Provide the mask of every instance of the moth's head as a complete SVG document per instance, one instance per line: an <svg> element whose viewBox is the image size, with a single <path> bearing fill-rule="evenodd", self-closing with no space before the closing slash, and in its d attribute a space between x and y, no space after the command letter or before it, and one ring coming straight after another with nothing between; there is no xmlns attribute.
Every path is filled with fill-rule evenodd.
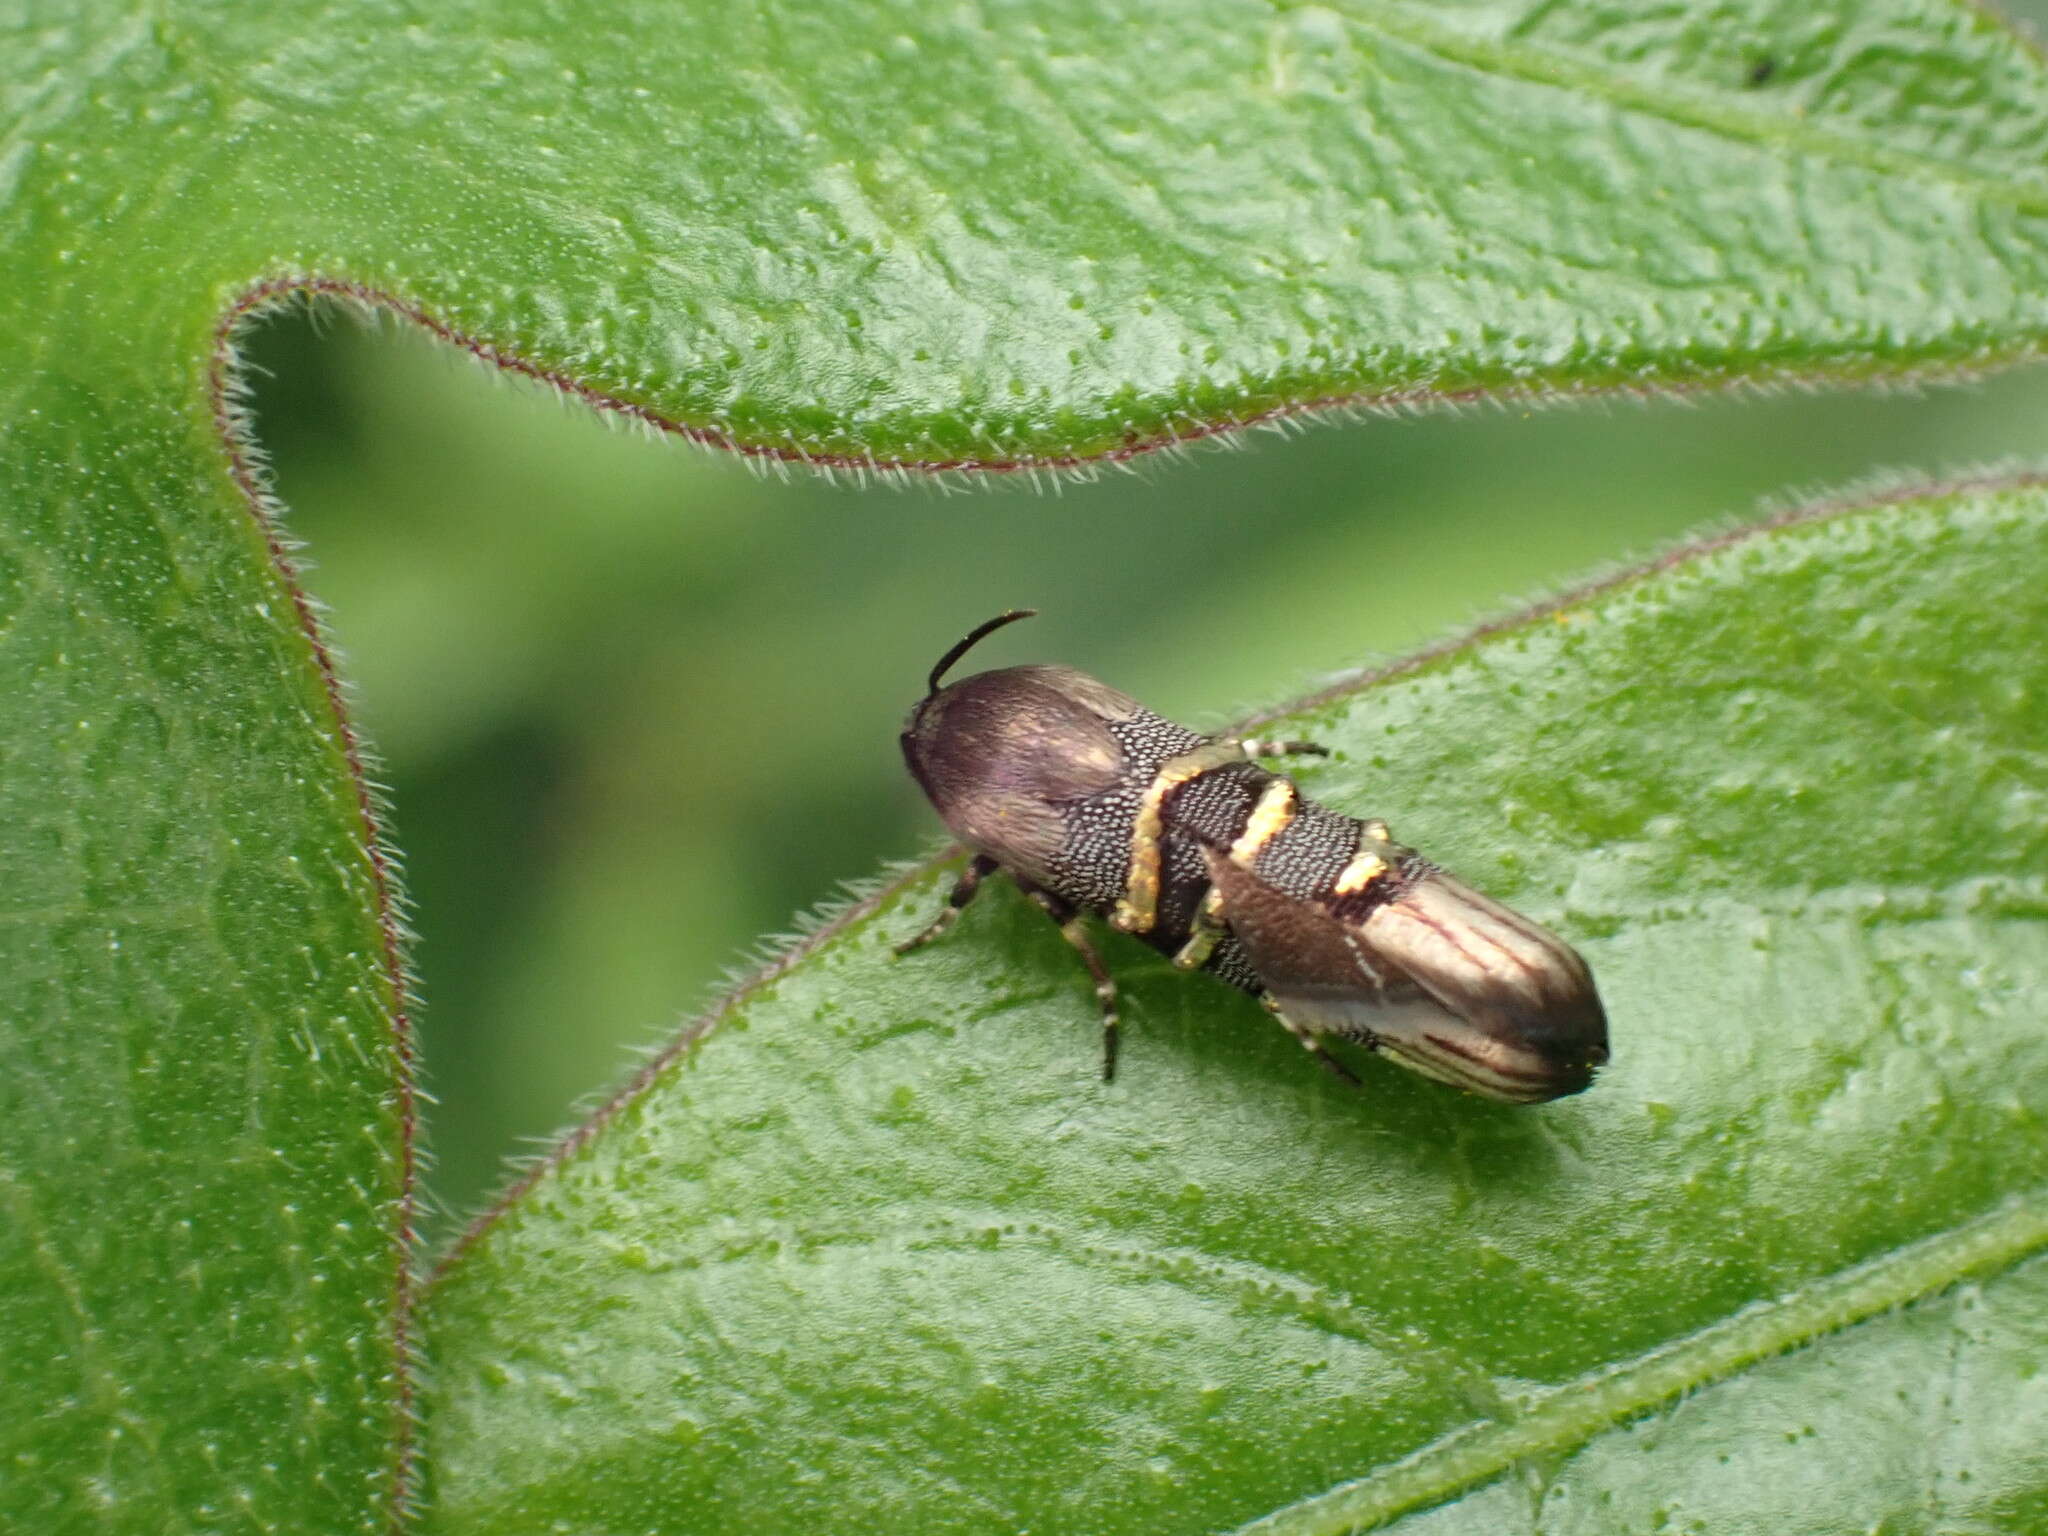
<svg viewBox="0 0 2048 1536"><path fill-rule="evenodd" d="M1031 613L1021 609L987 622L949 651L932 671L927 695L913 707L900 739L907 766L950 830L964 842L1023 874L1041 874L1067 840L1064 806L1112 787L1129 770L1125 754L1106 724L1139 712L1136 702L1081 672L1066 667L1035 665L993 670L943 684L945 673L973 643L994 629Z"/></svg>

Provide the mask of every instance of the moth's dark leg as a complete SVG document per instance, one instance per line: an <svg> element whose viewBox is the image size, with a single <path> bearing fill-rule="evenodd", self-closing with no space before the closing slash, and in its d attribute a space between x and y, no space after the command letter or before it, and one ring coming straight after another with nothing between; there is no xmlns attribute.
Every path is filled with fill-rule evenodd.
<svg viewBox="0 0 2048 1536"><path fill-rule="evenodd" d="M1102 1077L1105 1082L1113 1080L1117 1060L1119 1019L1116 984L1112 975L1096 950L1075 908L1051 893L1019 881L1020 888L1058 925L1061 935L1080 954L1092 977L1103 1023L1103 1060Z"/></svg>
<svg viewBox="0 0 2048 1536"><path fill-rule="evenodd" d="M996 860L985 855L977 855L968 865L956 882L941 913L923 930L908 940L895 946L893 951L898 955L905 954L941 936L953 925L962 909L974 898L982 881L1000 867Z"/></svg>
<svg viewBox="0 0 2048 1536"><path fill-rule="evenodd" d="M1342 1081L1355 1088L1363 1087L1360 1081L1343 1063L1323 1049L1313 1033L1288 1019L1275 999L1268 995L1262 999L1263 1007L1326 1069Z"/></svg>

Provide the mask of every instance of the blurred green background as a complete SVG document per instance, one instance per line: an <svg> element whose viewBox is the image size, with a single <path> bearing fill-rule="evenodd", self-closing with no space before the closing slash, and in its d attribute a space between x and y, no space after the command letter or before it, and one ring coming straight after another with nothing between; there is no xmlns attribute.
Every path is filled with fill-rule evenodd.
<svg viewBox="0 0 2048 1536"><path fill-rule="evenodd" d="M326 309L270 321L252 339L259 432L356 687L357 719L380 756L413 902L431 1152L429 1232L442 1237L504 1178L506 1157L531 1151L699 1008L755 941L884 863L937 846L941 832L901 768L894 735L933 658L968 626L1003 607L1030 603L1045 616L992 642L981 663L1066 660L1202 727L1310 688L1329 673L1390 657L1544 589L1755 512L1760 498L1828 487L1890 465L1930 472L2048 450L2048 375L2037 369L1922 395L1767 395L1332 422L1151 460L1083 483L995 479L964 494L828 482L650 438L484 369L393 324L364 328ZM1074 1050L1093 1050L1089 1006L1076 990Z"/></svg>

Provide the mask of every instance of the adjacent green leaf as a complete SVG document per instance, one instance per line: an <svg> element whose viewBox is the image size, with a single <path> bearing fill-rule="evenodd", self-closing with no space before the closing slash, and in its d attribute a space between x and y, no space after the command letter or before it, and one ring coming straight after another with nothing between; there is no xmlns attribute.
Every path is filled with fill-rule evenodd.
<svg viewBox="0 0 2048 1536"><path fill-rule="evenodd" d="M639 0L570 27L543 6L473 3L437 7L433 27L397 27L370 11L189 5L144 21L114 7L11 39L10 307L59 343L42 358L103 390L167 354L188 371L212 311L251 282L315 276L412 306L476 344L710 435L779 452L916 463L1098 455L1321 399L1652 385L1789 374L1853 377L2017 355L2039 346L2047 313L2048 94L2039 57L1990 14L1956 0L1662 7L1374 0L1318 5L1235 0L693 7Z"/></svg>
<svg viewBox="0 0 2048 1536"><path fill-rule="evenodd" d="M107 437L82 428L94 396L79 390L50 419L16 424L43 482L35 495L16 489L0 528L0 1255L0 1527L12 1531L381 1531L388 1517L398 1416L401 1187L404 1146L391 964L364 822L336 721L288 591L245 510L219 521L193 516L192 487L147 451L125 464Z"/></svg>
<svg viewBox="0 0 2048 1536"><path fill-rule="evenodd" d="M2024 484L1923 494L1712 544L1284 716L1337 754L1300 772L1309 792L1352 813L1386 815L1402 836L1580 943L1611 1007L1616 1060L1588 1095L1532 1110L1478 1102L1370 1061L1362 1095L1321 1075L1250 1000L1112 938L1128 1007L1123 1071L1101 1085L1087 978L1042 916L1011 892L983 899L941 946L892 960L944 890L936 871L886 891L715 1015L460 1251L429 1301L431 1531L837 1529L981 1531L1346 1530L1441 1505L1423 1530L1954 1529L2048 1507L2048 1410L2037 1354L2047 1313L2048 1163L2048 776L2048 490Z"/></svg>

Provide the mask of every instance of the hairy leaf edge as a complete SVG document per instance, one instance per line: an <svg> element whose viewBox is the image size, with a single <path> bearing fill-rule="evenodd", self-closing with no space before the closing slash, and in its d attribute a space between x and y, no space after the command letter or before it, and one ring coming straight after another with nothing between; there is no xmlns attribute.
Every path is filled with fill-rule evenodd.
<svg viewBox="0 0 2048 1536"><path fill-rule="evenodd" d="M801 468L856 482L964 486L1012 475L1082 480L1157 453L1172 454L1204 443L1225 446L1254 429L1288 433L1325 420L1346 421L1479 406L1544 408L1590 400L1648 402L1722 394L1841 387L1900 389L1964 384L2043 357L2044 339L2032 335L1994 346L1957 341L1950 355L1896 363L1851 346L1809 370L1766 364L1748 368L1697 364L1688 372L1662 376L1646 370L1625 381L1576 382L1537 377L1524 382L1447 389L1421 385L1392 389L1339 390L1302 399L1284 398L1285 379L1265 379L1244 393L1256 403L1243 412L1211 417L1167 410L1155 431L1127 427L1114 446L955 457L901 457L789 442L753 441L714 423L688 423L459 327L425 303L353 278L289 272L258 280L231 299L216 330L216 361L229 360L229 396L240 389L233 381L234 333L296 303L329 300L367 319L384 314L406 321L486 365L673 439L734 454L754 466ZM241 438L243 459L260 459L247 432ZM281 507L266 495L273 519Z"/></svg>
<svg viewBox="0 0 2048 1536"><path fill-rule="evenodd" d="M208 405L231 479L252 518L314 660L353 792L363 849L371 876L395 1067L391 1091L399 1123L399 1185L391 1303L394 1411L387 1528L396 1536L411 1524L418 1481L417 1341L412 1322L419 1287L416 1273L419 1143L417 1054L412 1026L418 998L406 951L412 935L405 921L399 854L386 837L382 790L370 776L373 755L351 721L347 693L318 603L300 578L294 542L284 527L285 507L271 487L266 458L254 432L237 335L254 313L245 295L222 311L215 323L205 379Z"/></svg>

